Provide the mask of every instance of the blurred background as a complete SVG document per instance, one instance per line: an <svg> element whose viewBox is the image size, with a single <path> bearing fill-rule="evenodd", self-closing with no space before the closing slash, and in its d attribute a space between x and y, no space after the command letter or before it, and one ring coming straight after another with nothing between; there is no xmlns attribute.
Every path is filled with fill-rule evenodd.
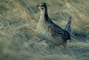
<svg viewBox="0 0 89 60"><path fill-rule="evenodd" d="M89 19L88 21L89 17L89 0L0 0L0 60L89 60ZM72 20L71 27L73 33L75 37L74 38L72 37L71 41L68 41L68 44L66 49L58 47L52 50L52 54L49 50L49 49L48 45L43 41L39 41L44 39L42 39L37 37L36 34L36 28L39 18L39 10L36 6L40 3L41 3L43 2L47 3L49 16L53 22L60 26L64 29L67 23L70 16L72 16Z"/></svg>

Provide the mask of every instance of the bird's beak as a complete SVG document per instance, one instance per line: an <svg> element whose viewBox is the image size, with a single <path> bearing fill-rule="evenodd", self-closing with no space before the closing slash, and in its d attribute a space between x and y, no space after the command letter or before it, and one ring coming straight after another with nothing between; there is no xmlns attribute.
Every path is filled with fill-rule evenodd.
<svg viewBox="0 0 89 60"><path fill-rule="evenodd" d="M39 7L39 5L36 6Z"/></svg>
<svg viewBox="0 0 89 60"><path fill-rule="evenodd" d="M71 19L73 17L71 16L68 18Z"/></svg>

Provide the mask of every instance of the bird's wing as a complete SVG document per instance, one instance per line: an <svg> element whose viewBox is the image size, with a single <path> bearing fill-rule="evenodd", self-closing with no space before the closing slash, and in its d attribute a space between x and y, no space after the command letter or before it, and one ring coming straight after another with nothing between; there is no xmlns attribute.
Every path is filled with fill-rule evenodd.
<svg viewBox="0 0 89 60"><path fill-rule="evenodd" d="M54 25L50 27L49 30L51 34L51 37L52 35L55 39L55 37L58 38L63 38L61 39L65 40L70 37L68 37L69 35L69 33L57 25Z"/></svg>
<svg viewBox="0 0 89 60"><path fill-rule="evenodd" d="M51 26L49 27L49 31L53 37L53 35L58 35L60 35L58 36L64 35L64 30L60 27L56 25Z"/></svg>
<svg viewBox="0 0 89 60"><path fill-rule="evenodd" d="M64 34L65 30L63 29L59 26L55 24L53 28L54 28L53 32L54 31L60 34Z"/></svg>

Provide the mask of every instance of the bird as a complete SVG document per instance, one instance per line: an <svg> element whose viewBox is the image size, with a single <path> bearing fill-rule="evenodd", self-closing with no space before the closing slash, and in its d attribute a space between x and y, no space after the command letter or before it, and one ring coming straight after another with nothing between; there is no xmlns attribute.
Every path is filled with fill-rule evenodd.
<svg viewBox="0 0 89 60"><path fill-rule="evenodd" d="M38 35L44 38L46 39L44 39L46 43L47 43L50 48L51 49L56 47L54 46L63 46L65 49L67 45L67 40L70 40L70 36L69 32L68 32L64 29L63 29L52 21L49 17L48 14L47 6L46 3L41 3L37 5L37 6L40 11L40 15L39 20L37 24L37 29L36 30Z"/></svg>

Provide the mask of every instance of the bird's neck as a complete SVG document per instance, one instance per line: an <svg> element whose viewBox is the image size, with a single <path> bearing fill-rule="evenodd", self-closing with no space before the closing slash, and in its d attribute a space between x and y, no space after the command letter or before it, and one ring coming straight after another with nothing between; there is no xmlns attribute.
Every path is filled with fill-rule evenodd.
<svg viewBox="0 0 89 60"><path fill-rule="evenodd" d="M44 10L40 12L40 18L45 19L43 20L48 20L48 15L47 11Z"/></svg>
<svg viewBox="0 0 89 60"><path fill-rule="evenodd" d="M47 11L41 11L40 14L40 21L43 22L41 21L49 23L53 23L49 17Z"/></svg>

